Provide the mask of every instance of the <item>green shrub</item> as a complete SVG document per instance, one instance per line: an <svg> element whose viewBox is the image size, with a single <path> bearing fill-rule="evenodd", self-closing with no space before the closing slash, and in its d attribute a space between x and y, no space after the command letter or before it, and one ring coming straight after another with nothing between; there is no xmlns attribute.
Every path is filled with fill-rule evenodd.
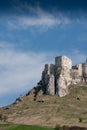
<svg viewBox="0 0 87 130"><path fill-rule="evenodd" d="M82 121L83 123L83 118L81 116L79 119L80 124Z"/></svg>
<svg viewBox="0 0 87 130"><path fill-rule="evenodd" d="M64 125L63 128L63 130L65 130L69 127L65 125Z"/></svg>
<svg viewBox="0 0 87 130"><path fill-rule="evenodd" d="M59 126L61 125L56 125L55 130L63 130L63 127Z"/></svg>

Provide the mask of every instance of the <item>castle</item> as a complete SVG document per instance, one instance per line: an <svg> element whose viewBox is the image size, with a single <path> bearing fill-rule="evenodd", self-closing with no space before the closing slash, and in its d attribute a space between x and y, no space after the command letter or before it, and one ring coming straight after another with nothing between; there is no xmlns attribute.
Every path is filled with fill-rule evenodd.
<svg viewBox="0 0 87 130"><path fill-rule="evenodd" d="M72 60L65 56L58 56L56 57L55 58L55 64L46 64L42 73L41 82L42 87L43 85L42 89L44 94L54 95L56 94L60 96L61 97L62 97L68 94L69 93L68 88L69 85L80 84L87 84L87 59L85 63L80 64L73 66L72 65Z"/></svg>

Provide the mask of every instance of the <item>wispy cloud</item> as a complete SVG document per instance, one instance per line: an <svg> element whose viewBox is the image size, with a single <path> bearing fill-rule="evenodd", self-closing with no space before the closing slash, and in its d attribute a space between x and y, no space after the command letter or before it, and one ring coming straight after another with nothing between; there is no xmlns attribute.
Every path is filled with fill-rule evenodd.
<svg viewBox="0 0 87 130"><path fill-rule="evenodd" d="M32 88L37 85L37 83L41 78L41 74L45 63L48 63L49 60L46 58L49 57L50 53L36 53L32 51L27 52L23 52L19 50L16 51L15 46L11 46L13 45L7 42L0 42L0 97L1 103L0 101L0 106L5 105L8 103L12 102L16 99L18 95L23 94L23 93L28 91Z"/></svg>
<svg viewBox="0 0 87 130"><path fill-rule="evenodd" d="M42 27L50 28L59 25L63 25L69 24L73 22L76 22L80 24L82 23L85 24L87 23L87 19L86 10L84 9L83 8L85 4L86 3L79 1L81 2L68 2L70 1L64 2L64 1L62 2L55 0L55 2L51 1L48 1L49 4L44 6L44 1L33 2L23 1L18 0L18 1L14 2L16 1L11 2L13 3L12 14L10 10L10 15L5 15L5 18L2 14L2 19L4 18L5 19L6 17L6 20L4 20L5 23L7 22L7 25L13 29L26 29L30 27L37 27L44 28ZM81 3L85 3L83 4L81 6ZM47 7L49 8L45 8L45 6ZM69 8L70 6L71 8L71 9ZM33 3L34 5L31 4ZM3 20L0 20L1 21L3 21ZM53 7L52 5L53 3ZM74 6L75 4L75 8Z"/></svg>
<svg viewBox="0 0 87 130"><path fill-rule="evenodd" d="M46 8L46 10L40 7L39 5L35 6L35 7L30 5L25 2L25 4L19 4L20 6L15 5L14 8L15 12L17 12L17 13L9 15L2 16L1 22L2 24L4 19L4 24L10 29L29 29L35 27L38 29L43 28L47 29L61 25L65 25L73 23L84 24L86 24L87 22L87 18L86 13L85 13L82 11L72 12L68 10L69 11L64 11L66 12L57 9L57 11L54 7L53 10L49 11Z"/></svg>
<svg viewBox="0 0 87 130"><path fill-rule="evenodd" d="M0 51L0 95L3 95L7 93L13 93L11 92L15 93L19 91L22 92L20 91L26 90L30 90L30 88L31 88L39 81L43 67L43 66L45 63L47 59L46 56L46 54L41 53L37 54L34 52L30 52L26 53L22 52L17 52L14 50L5 49L5 50Z"/></svg>
<svg viewBox="0 0 87 130"><path fill-rule="evenodd" d="M58 25L64 24L68 24L70 23L70 19L62 14L61 12L57 12L57 15L54 15L54 13L51 13L47 12L39 7L34 8L30 6L26 5L27 7L27 15L22 15L16 16L12 17L14 16L9 17L8 24L9 26L15 29L20 29L18 28L22 29L25 29L29 27L42 27L40 28L44 27L48 28ZM25 6L24 5L24 8L22 7L24 10ZM22 9L20 8L19 8L20 10ZM23 12L23 10L21 11Z"/></svg>

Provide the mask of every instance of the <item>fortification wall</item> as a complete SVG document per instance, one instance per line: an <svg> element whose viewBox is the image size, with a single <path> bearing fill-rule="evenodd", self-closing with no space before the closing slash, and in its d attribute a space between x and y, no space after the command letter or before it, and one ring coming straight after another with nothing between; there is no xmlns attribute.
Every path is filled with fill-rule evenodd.
<svg viewBox="0 0 87 130"><path fill-rule="evenodd" d="M87 63L83 63L82 65L83 77L87 77Z"/></svg>
<svg viewBox="0 0 87 130"><path fill-rule="evenodd" d="M63 56L59 56L55 58L55 65L61 68L65 68L66 70L66 68L71 69L72 67L72 63L71 59L67 58L69 57Z"/></svg>
<svg viewBox="0 0 87 130"><path fill-rule="evenodd" d="M42 73L42 82L44 86L44 90L43 88L44 92L44 93L48 94L51 95L49 94L54 95L55 93L55 65L54 64L50 64L49 66L49 64L45 64L44 71Z"/></svg>
<svg viewBox="0 0 87 130"><path fill-rule="evenodd" d="M75 78L80 77L83 75L82 66L82 64L78 64L78 65L73 66L71 72L73 77L74 75Z"/></svg>
<svg viewBox="0 0 87 130"><path fill-rule="evenodd" d="M82 68L84 81L87 85L87 62L82 64Z"/></svg>
<svg viewBox="0 0 87 130"><path fill-rule="evenodd" d="M48 82L47 86L46 93L50 95L54 95L55 93L55 79L54 75L50 74L48 77Z"/></svg>
<svg viewBox="0 0 87 130"><path fill-rule="evenodd" d="M82 70L82 64L79 64L77 65L79 77L80 76L84 75L81 73L83 73Z"/></svg>
<svg viewBox="0 0 87 130"><path fill-rule="evenodd" d="M41 78L43 85L43 89L44 93L51 95L57 94L61 97L62 96L64 96L68 94L68 86L71 84L82 84L87 83L87 62L82 64L78 64L78 65L72 67L72 63L71 59L67 58L69 57L63 56L57 56L55 59L55 64L46 64L42 73L42 80Z"/></svg>
<svg viewBox="0 0 87 130"><path fill-rule="evenodd" d="M44 72L49 75L50 73L50 65L49 64L45 64Z"/></svg>

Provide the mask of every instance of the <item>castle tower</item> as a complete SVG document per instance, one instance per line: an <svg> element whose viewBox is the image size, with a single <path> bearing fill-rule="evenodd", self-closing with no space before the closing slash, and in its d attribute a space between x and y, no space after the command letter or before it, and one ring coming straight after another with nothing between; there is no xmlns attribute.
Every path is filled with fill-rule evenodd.
<svg viewBox="0 0 87 130"><path fill-rule="evenodd" d="M83 77L86 83L87 83L87 60L86 58L86 62L82 64Z"/></svg>
<svg viewBox="0 0 87 130"><path fill-rule="evenodd" d="M54 95L55 93L55 82L54 69L54 65L52 64L50 65L46 64L44 70L42 74L42 77L43 87L44 85L43 90L45 94Z"/></svg>
<svg viewBox="0 0 87 130"><path fill-rule="evenodd" d="M41 78L42 87L44 94L54 95L56 94L60 96L61 97L67 95L69 92L68 86L73 84L82 84L86 83L87 85L87 58L85 63L76 65L72 67L72 60L65 56L59 56L55 57L55 64L49 64L51 65L46 64L42 73L42 80Z"/></svg>
<svg viewBox="0 0 87 130"><path fill-rule="evenodd" d="M55 58L55 64L56 68L55 73L55 80L56 78L55 83L55 91L56 89L55 93L59 95L60 97L65 96L68 92L68 86L69 86L71 82L70 71L72 67L72 63L71 59L67 58L69 57L63 56L59 56Z"/></svg>
<svg viewBox="0 0 87 130"><path fill-rule="evenodd" d="M58 56L56 57L55 58L55 65L61 68L66 68L71 69L72 67L72 60L65 56Z"/></svg>
<svg viewBox="0 0 87 130"><path fill-rule="evenodd" d="M78 64L77 66L78 70L78 76L82 76L82 64Z"/></svg>

